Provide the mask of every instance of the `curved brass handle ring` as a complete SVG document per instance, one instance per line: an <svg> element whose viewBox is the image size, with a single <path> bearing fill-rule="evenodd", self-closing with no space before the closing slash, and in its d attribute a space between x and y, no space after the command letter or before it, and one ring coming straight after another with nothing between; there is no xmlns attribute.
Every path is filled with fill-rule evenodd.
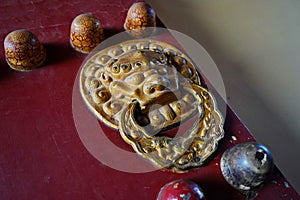
<svg viewBox="0 0 300 200"><path fill-rule="evenodd" d="M173 138L165 136L154 136L148 133L146 128L143 127L138 124L135 118L135 111L138 106L138 102L133 102L128 105L120 115L120 122L119 126L121 135L124 140L133 147L133 148L139 155L148 160L156 167L170 169L176 172L185 171L192 168L199 167L204 164L205 160L216 150L218 142L224 135L223 127L224 123L223 117L217 107L215 99L208 90L196 84L193 83L189 86L183 88L192 95L196 101L197 109L199 113L196 121L190 129L180 136L176 136Z"/></svg>

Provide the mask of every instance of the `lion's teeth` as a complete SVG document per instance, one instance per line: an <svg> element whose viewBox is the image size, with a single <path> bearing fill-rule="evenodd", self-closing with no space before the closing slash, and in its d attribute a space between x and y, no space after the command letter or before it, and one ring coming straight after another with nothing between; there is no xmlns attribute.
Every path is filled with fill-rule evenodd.
<svg viewBox="0 0 300 200"><path fill-rule="evenodd" d="M164 117L159 111L160 110L153 110L150 112L149 113L150 124L153 126L157 126L160 125L165 122L165 118Z"/></svg>
<svg viewBox="0 0 300 200"><path fill-rule="evenodd" d="M163 115L166 120L167 121L175 119L176 115L172 109L169 105L165 105L160 108L159 109L160 113Z"/></svg>
<svg viewBox="0 0 300 200"><path fill-rule="evenodd" d="M184 106L185 102L181 100L178 101L175 101L163 106L155 108L150 111L148 115L150 120L150 124L153 126L156 126L161 125L165 122L174 120L176 117L181 115L182 110L182 106L187 107L185 106Z"/></svg>

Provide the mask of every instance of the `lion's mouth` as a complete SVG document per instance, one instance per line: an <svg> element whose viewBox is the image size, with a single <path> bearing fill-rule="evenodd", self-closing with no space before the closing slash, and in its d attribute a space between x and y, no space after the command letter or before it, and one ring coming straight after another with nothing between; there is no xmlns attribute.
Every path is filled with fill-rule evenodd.
<svg viewBox="0 0 300 200"><path fill-rule="evenodd" d="M223 125L223 119L216 107L215 101L212 95L204 88L193 83L191 88L185 88L187 92L183 94L180 99L158 107L153 106L153 109L148 109L149 113L143 113L140 103L136 101L129 104L120 115L120 133L123 139L128 143L132 145L135 151L145 158L149 160L158 167L173 169L177 171L184 170L202 165L207 158L215 151L217 142L224 136ZM167 127L176 124L176 118L183 118L183 114L188 113L182 111L177 115L174 108L172 105L178 104L181 110L181 105L193 106L185 108L197 108L195 109L190 109L188 116L184 119L191 117L195 112L198 113L192 125L183 131L179 130L175 137L161 135L162 130ZM151 119L152 114L159 112L164 117L163 122L156 126L153 125L153 121ZM166 107L168 107L169 111L175 113L168 121L163 114L164 111L166 115ZM139 125L142 116L146 116L146 118L144 126ZM158 131L154 131L159 127L162 127ZM182 121L178 120L177 124Z"/></svg>
<svg viewBox="0 0 300 200"><path fill-rule="evenodd" d="M132 100L137 102L137 106L135 107L134 116L135 119L138 124L143 127L146 128L151 135L155 135L162 131L168 130L176 126L181 122L186 120L194 116L197 111L196 101L192 95L186 92L182 94L175 93L170 91L164 93L156 98L151 99L147 103L143 104L137 100Z"/></svg>

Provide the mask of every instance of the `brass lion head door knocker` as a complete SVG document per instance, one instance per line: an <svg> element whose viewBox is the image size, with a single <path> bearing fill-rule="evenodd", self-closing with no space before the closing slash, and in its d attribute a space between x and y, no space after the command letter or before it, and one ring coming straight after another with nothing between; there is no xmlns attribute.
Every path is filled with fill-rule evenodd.
<svg viewBox="0 0 300 200"><path fill-rule="evenodd" d="M119 130L121 136L139 155L148 160L158 168L166 168L178 172L201 166L208 157L216 150L218 142L224 135L223 127L224 121L217 107L215 99L209 91L201 85L200 78L191 60L178 49L171 45L160 41L143 39L126 41L97 52L84 63L80 73L80 92L89 109L106 125ZM159 133L179 125L186 120L190 120L194 115L195 121L189 129L175 137L166 136Z"/></svg>

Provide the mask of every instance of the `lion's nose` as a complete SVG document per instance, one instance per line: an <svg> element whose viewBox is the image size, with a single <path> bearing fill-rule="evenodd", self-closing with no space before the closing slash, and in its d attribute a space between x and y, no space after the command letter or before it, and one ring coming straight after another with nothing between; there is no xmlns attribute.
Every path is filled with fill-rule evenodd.
<svg viewBox="0 0 300 200"><path fill-rule="evenodd" d="M151 77L148 82L147 80L143 86L143 89L144 93L149 95L153 94L157 92L168 90L169 87L170 89L170 81L167 79L163 77L157 75L153 75L156 77Z"/></svg>
<svg viewBox="0 0 300 200"><path fill-rule="evenodd" d="M160 84L153 84L151 85L146 87L144 90L146 94L152 94L158 91L162 91L165 90L166 87L164 85Z"/></svg>
<svg viewBox="0 0 300 200"><path fill-rule="evenodd" d="M155 83L148 83L150 84L145 84L143 88L145 94L150 95L155 93L161 91L167 90L168 86L166 84L164 85L165 84Z"/></svg>

